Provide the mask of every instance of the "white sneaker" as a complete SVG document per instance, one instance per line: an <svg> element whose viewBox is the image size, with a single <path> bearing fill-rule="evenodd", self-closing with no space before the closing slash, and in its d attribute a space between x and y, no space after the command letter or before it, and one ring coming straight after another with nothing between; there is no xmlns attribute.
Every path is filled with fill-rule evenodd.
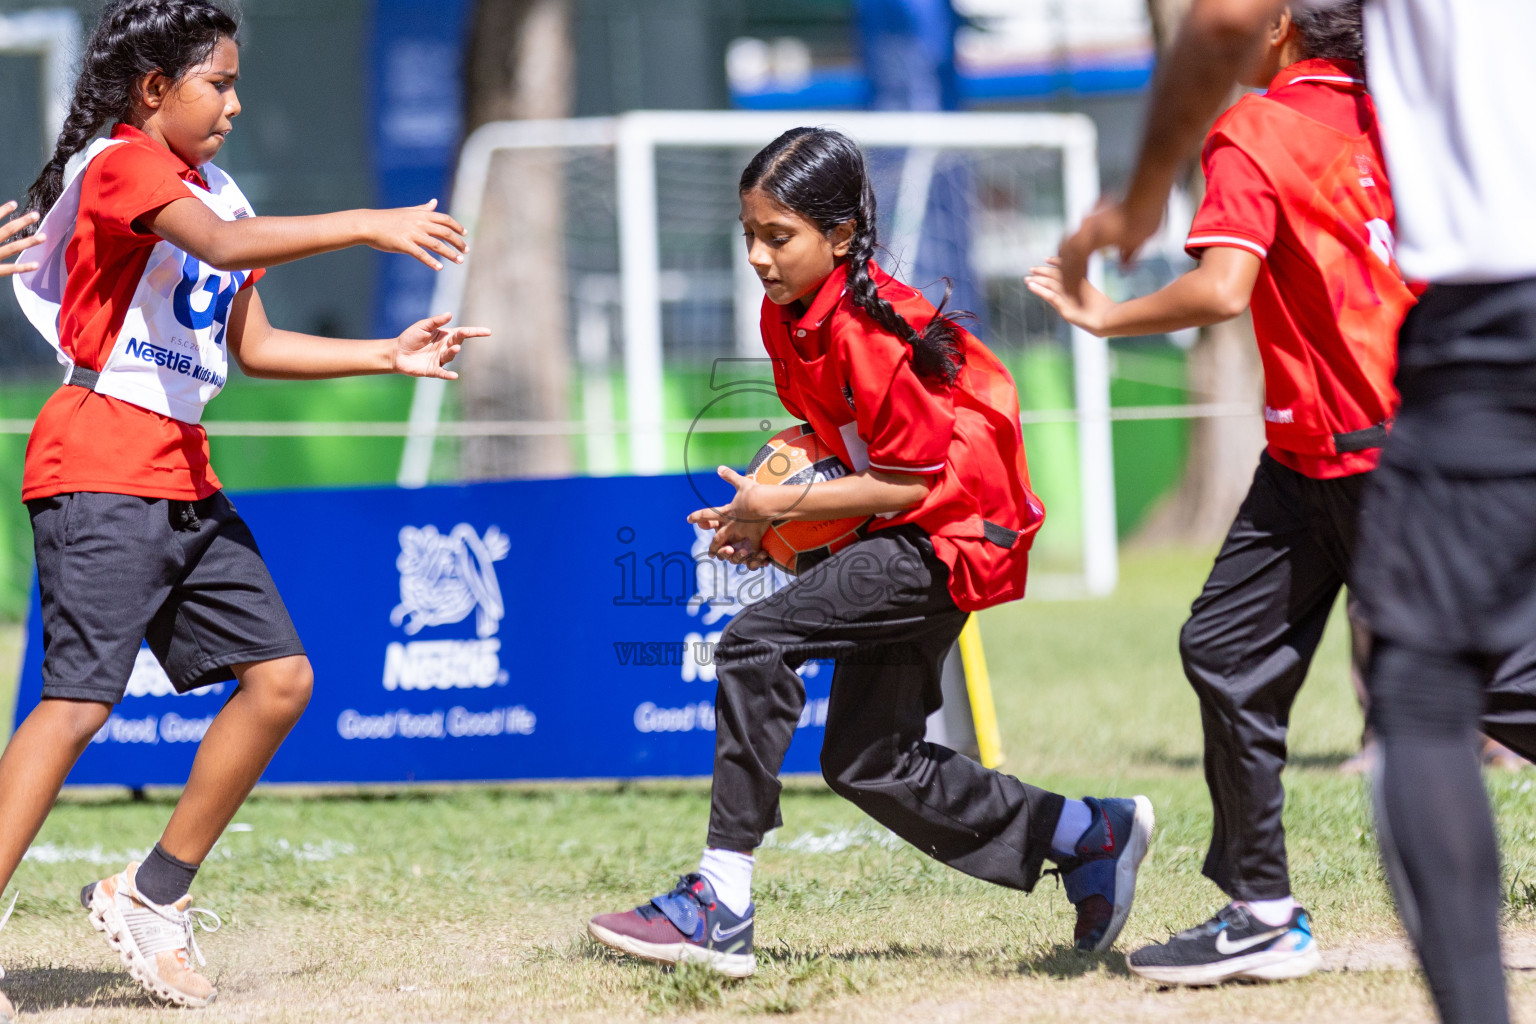
<svg viewBox="0 0 1536 1024"><path fill-rule="evenodd" d="M191 961L195 958L198 967L207 965L194 937L195 924L212 933L223 924L215 913L191 906L191 896L185 896L173 906L157 905L138 892L135 883L138 862L132 862L122 872L94 884L83 897L92 924L118 954L133 978L154 996L180 1007L205 1008L217 995L214 985L196 970Z"/></svg>

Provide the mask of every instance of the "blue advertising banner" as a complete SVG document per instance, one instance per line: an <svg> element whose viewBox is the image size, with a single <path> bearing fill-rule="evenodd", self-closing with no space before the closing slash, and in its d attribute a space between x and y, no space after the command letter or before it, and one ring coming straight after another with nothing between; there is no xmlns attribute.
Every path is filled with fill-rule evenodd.
<svg viewBox="0 0 1536 1024"><path fill-rule="evenodd" d="M715 688L712 649L730 615L787 582L774 570L749 572L706 557L708 538L683 519L700 501L686 476L500 482L452 486L285 492L245 495L235 502L258 540L308 650L317 677L313 702L263 778L273 783L390 782L705 775L712 769ZM126 697L77 765L70 784L179 785L186 779L196 748L233 683L177 696L148 648L142 650ZM784 771L816 771L826 713L831 666L812 663L803 669L809 699ZM35 584L16 721L40 700L43 645Z"/></svg>

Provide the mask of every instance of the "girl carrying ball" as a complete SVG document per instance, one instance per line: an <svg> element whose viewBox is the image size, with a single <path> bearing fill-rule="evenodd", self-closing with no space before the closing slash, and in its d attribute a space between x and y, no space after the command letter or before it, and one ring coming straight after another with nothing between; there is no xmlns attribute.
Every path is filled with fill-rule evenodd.
<svg viewBox="0 0 1536 1024"><path fill-rule="evenodd" d="M1031 890L1047 858L1058 865L1077 913L1076 946L1095 951L1109 948L1124 924L1154 820L1147 798L1074 800L1033 787L923 739L927 717L941 705L941 665L971 612L1023 596L1030 542L1045 514L1028 487L1016 389L1004 366L978 340L875 264L876 200L860 149L837 131L797 127L756 154L741 176L739 192L748 259L765 289L761 326L780 398L853 472L837 479L805 486L757 484L721 466L737 493L727 507L693 512L690 521L714 532L710 553L739 564L763 565L761 539L772 521L877 516L866 537L802 571L794 583L734 617L717 647L717 740L707 843L697 870L682 876L675 888L628 912L598 916L588 926L598 942L659 963L701 962L731 977L753 974L753 852L780 821L778 775L806 699L797 667L818 657L836 662L820 764L831 787L919 849L965 873L1016 889Z"/></svg>
<svg viewBox="0 0 1536 1024"><path fill-rule="evenodd" d="M9 882L76 760L122 698L141 644L147 642L179 692L234 679L239 684L206 733L169 824L144 861L86 887L81 901L135 979L157 997L182 1006L203 1006L215 996L193 937L194 920L217 920L191 907L189 889L196 872L306 706L313 677L302 645L249 530L223 492L211 465L201 410L225 384L231 355L248 375L300 379L391 373L454 379L447 366L466 338L488 336L483 328L447 328L448 315L418 321L396 338L365 341L324 339L281 330L269 324L255 285L268 266L357 245L411 255L437 270L466 250L462 227L432 206L282 218L258 217L231 177L213 164L240 111L238 22L210 0L112 0L91 36L56 151L29 193L31 213L43 217L32 269L15 277L21 306L67 367L64 384L46 403L34 425L26 455L23 494L33 525L45 644L42 701L14 733L0 760L0 888ZM0 995L0 1023L10 1019L11 1007Z"/></svg>

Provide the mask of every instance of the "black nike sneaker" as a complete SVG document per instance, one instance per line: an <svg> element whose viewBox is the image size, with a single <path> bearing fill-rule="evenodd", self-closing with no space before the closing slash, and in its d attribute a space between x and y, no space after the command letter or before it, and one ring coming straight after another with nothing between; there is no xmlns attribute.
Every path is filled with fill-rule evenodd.
<svg viewBox="0 0 1536 1024"><path fill-rule="evenodd" d="M1126 961L1132 973L1158 983L1197 986L1216 985L1231 979L1279 980L1303 977L1318 969L1322 961L1305 910L1297 906L1288 922L1279 926L1269 926L1254 916L1243 902L1233 902L1207 922L1174 935L1166 943L1150 945L1132 953Z"/></svg>

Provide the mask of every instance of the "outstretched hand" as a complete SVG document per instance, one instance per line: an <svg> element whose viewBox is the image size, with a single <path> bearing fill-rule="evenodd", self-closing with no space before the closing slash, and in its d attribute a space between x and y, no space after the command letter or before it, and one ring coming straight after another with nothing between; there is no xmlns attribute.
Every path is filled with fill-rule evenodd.
<svg viewBox="0 0 1536 1024"><path fill-rule="evenodd" d="M1103 200L1071 236L1064 240L1059 250L1064 292L1075 296L1086 279L1089 259L1103 248L1116 248L1122 262L1130 262L1144 243L1157 231L1162 219L1162 208L1142 209L1128 202Z"/></svg>
<svg viewBox="0 0 1536 1024"><path fill-rule="evenodd" d="M43 234L38 233L28 237L14 240L0 246L0 260L7 260L26 250L43 243L46 239ZM34 211L0 224L0 240L11 238L39 220L39 215ZM35 262L17 262L13 263L0 263L0 278L37 270L39 265ZM16 211L17 203L11 200L0 207L0 219Z"/></svg>
<svg viewBox="0 0 1536 1024"><path fill-rule="evenodd" d="M437 199L420 206L383 210L365 211L367 244L378 250L412 256L435 271L443 270L443 264L434 257L434 253L461 264L468 249L465 228L448 214L436 212Z"/></svg>
<svg viewBox="0 0 1536 1024"><path fill-rule="evenodd" d="M710 556L754 569L767 565L771 559L761 548L761 541L771 522L771 517L756 507L755 493L765 487L724 465L717 468L718 475L736 488L736 493L731 502L723 508L708 508L695 511L687 517L690 523L715 532L709 550Z"/></svg>
<svg viewBox="0 0 1536 1024"><path fill-rule="evenodd" d="M492 331L481 327L466 327L446 328L454 314L444 313L415 323L398 336L393 368L395 372L412 376L455 380L459 374L445 367L460 353L464 339L489 337Z"/></svg>
<svg viewBox="0 0 1536 1024"><path fill-rule="evenodd" d="M1080 282L1075 292L1067 290L1064 278L1062 257L1051 257L1046 265L1032 267L1025 281L1029 290L1051 305L1063 319L1094 334L1102 336L1106 312L1113 304L1105 294L1085 279Z"/></svg>

